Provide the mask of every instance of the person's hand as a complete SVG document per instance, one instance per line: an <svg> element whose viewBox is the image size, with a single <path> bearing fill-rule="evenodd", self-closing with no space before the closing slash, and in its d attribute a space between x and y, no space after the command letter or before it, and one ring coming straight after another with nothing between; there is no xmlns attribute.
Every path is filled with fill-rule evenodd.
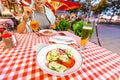
<svg viewBox="0 0 120 80"><path fill-rule="evenodd" d="M26 6L28 7L24 7L24 17L23 15L24 19L28 20L27 19L32 15L32 13L35 9L36 8L32 7Z"/></svg>
<svg viewBox="0 0 120 80"><path fill-rule="evenodd" d="M51 24L50 26L53 30L54 28L55 30L56 26L55 24Z"/></svg>

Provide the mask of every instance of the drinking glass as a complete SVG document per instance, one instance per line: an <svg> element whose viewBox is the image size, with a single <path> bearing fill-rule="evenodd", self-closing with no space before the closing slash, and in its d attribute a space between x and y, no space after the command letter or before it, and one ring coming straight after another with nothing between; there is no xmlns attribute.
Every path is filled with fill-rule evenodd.
<svg viewBox="0 0 120 80"><path fill-rule="evenodd" d="M30 28L31 26L32 30L36 32L38 30L39 26L39 25L38 21L32 20L30 23Z"/></svg>
<svg viewBox="0 0 120 80"><path fill-rule="evenodd" d="M38 34L39 24L37 20L34 19L34 12L33 10L33 14L30 24L30 26L32 29L36 34L37 36Z"/></svg>
<svg viewBox="0 0 120 80"><path fill-rule="evenodd" d="M83 50L84 50L87 43L89 39L92 29L92 27L84 26L83 27L81 36L80 43L80 49Z"/></svg>

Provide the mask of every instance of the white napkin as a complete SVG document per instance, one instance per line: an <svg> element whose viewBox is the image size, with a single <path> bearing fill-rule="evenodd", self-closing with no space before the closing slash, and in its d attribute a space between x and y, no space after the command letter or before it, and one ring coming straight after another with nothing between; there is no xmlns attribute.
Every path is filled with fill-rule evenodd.
<svg viewBox="0 0 120 80"><path fill-rule="evenodd" d="M37 52L37 53L44 47L49 45L47 44L40 43L38 44L33 47Z"/></svg>
<svg viewBox="0 0 120 80"><path fill-rule="evenodd" d="M65 36L54 36L50 38L49 41L52 42L64 44L69 44L76 43L75 39L71 37Z"/></svg>

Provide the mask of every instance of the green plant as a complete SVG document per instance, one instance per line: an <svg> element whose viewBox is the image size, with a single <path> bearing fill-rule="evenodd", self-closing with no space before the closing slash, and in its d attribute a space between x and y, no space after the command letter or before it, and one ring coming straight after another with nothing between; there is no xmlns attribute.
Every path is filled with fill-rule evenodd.
<svg viewBox="0 0 120 80"><path fill-rule="evenodd" d="M60 20L58 23L58 27L57 25L56 30L61 31L68 31L66 30L71 29L71 24L68 20L64 19Z"/></svg>
<svg viewBox="0 0 120 80"><path fill-rule="evenodd" d="M90 24L83 21L78 21L72 25L73 31L77 36L81 36L83 26L88 26L89 28ZM91 35L90 38L94 32L94 28L93 27L91 34Z"/></svg>

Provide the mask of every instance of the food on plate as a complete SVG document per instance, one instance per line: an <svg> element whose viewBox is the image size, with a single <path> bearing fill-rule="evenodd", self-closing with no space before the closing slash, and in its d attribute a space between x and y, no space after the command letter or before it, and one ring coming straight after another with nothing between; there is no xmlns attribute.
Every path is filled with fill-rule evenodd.
<svg viewBox="0 0 120 80"><path fill-rule="evenodd" d="M43 35L49 35L47 36L53 35L57 32L56 31L51 29L42 29L44 30L40 30L40 33Z"/></svg>
<svg viewBox="0 0 120 80"><path fill-rule="evenodd" d="M46 57L47 61L47 67L52 70L59 72L64 72L69 69L73 67L75 63L74 55L73 54L71 50L69 49L55 48L51 50L47 53Z"/></svg>
<svg viewBox="0 0 120 80"><path fill-rule="evenodd" d="M57 33L62 36L66 36L66 34L61 32Z"/></svg>
<svg viewBox="0 0 120 80"><path fill-rule="evenodd" d="M54 61L53 61L49 63L48 67L52 70L54 70L58 72L63 72L67 70L68 69L64 66Z"/></svg>
<svg viewBox="0 0 120 80"><path fill-rule="evenodd" d="M54 32L52 31L47 30L42 32L45 34L52 34Z"/></svg>

